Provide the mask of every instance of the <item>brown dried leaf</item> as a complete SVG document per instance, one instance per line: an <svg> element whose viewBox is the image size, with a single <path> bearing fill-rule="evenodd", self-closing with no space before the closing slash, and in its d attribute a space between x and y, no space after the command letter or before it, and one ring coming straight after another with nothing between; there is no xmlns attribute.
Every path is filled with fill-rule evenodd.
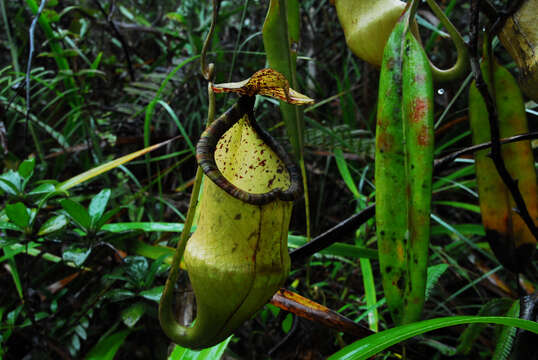
<svg viewBox="0 0 538 360"><path fill-rule="evenodd" d="M291 291L281 288L278 292L274 294L270 302L281 309L292 313L296 315L322 324L328 327L354 335L360 338L368 336L372 334L371 330L356 323L344 316L322 305Z"/></svg>

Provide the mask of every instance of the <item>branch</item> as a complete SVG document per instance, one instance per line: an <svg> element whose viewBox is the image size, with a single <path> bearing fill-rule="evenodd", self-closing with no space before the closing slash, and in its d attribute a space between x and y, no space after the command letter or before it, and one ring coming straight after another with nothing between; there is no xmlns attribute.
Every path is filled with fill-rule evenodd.
<svg viewBox="0 0 538 360"><path fill-rule="evenodd" d="M352 231L356 229L369 219L375 215L375 204L369 206L360 212L351 216L325 232L314 238L306 244L294 250L290 254L290 256L292 263L298 263L304 261L310 256L324 249L333 244Z"/></svg>
<svg viewBox="0 0 538 360"><path fill-rule="evenodd" d="M491 140L490 142L482 143L458 150L434 161L434 174L438 174L442 171L446 169L447 166L457 158L466 155L473 153L477 151L486 149L492 146ZM530 132L530 133L512 136L513 137L504 138L500 140L501 144L506 144L525 140L536 139L538 138L538 132Z"/></svg>

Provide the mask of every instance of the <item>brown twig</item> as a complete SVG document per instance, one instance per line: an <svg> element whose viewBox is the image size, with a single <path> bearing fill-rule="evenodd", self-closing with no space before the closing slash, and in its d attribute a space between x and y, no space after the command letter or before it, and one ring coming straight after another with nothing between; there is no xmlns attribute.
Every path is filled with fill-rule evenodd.
<svg viewBox="0 0 538 360"><path fill-rule="evenodd" d="M348 233L356 229L369 219L375 215L375 205L370 205L370 206L346 219L327 231L316 237L306 244L296 249L290 253L291 260L294 264L303 261L312 255L326 248L339 240Z"/></svg>
<svg viewBox="0 0 538 360"><path fill-rule="evenodd" d="M492 146L492 142L487 142L468 147L451 153L445 156L434 161L434 166L435 174L439 173L443 170L452 162L457 158L466 155L473 153L477 151L486 149ZM534 139L538 139L538 132L530 132L532 133L523 134L501 139L501 144L506 144L525 140Z"/></svg>

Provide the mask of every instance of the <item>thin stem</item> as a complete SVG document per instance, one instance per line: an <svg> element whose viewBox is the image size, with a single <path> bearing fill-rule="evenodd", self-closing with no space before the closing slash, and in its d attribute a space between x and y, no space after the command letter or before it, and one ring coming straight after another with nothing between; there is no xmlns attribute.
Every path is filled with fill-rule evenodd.
<svg viewBox="0 0 538 360"><path fill-rule="evenodd" d="M197 168L190 200L184 227L177 245L172 262L170 272L166 281L159 305L159 318L161 326L164 332L172 339L186 335L187 328L179 325L175 317L173 309L173 301L174 287L178 280L180 264L183 257L186 245L189 237L196 211L203 175L202 169L198 166ZM219 0L213 0L213 17L210 31L207 35L201 57L202 67L202 74L208 81L208 108L207 127L213 122L215 117L215 98L213 90L214 64L206 64L206 55L213 33L217 18Z"/></svg>
<svg viewBox="0 0 538 360"><path fill-rule="evenodd" d="M435 160L434 164L435 166L435 173L438 173L445 169L447 166L457 158L461 156L473 153L477 151L486 149L491 147L492 145L491 141L471 146L454 152L447 155L441 158ZM501 144L506 144L525 140L536 139L538 138L538 132L530 132L530 133L512 136L513 137L504 138L500 140Z"/></svg>
<svg viewBox="0 0 538 360"><path fill-rule="evenodd" d="M197 167L193 188L189 205L186 221L175 251L170 270L161 298L159 306L159 320L164 331L169 337L173 337L178 329L173 310L173 299L174 287L178 279L180 264L187 242L195 215L201 183L203 173L200 167Z"/></svg>

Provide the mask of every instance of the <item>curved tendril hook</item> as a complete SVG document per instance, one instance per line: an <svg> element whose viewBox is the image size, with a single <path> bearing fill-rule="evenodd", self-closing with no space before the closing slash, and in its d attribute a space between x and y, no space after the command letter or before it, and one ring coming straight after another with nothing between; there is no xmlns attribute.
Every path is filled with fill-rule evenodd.
<svg viewBox="0 0 538 360"><path fill-rule="evenodd" d="M461 35L434 0L426 0L431 9L445 27L448 32L457 51L457 59L455 64L449 69L439 69L430 61L434 81L439 82L448 82L462 77L469 68L469 56L467 46Z"/></svg>
<svg viewBox="0 0 538 360"><path fill-rule="evenodd" d="M213 0L213 8L212 19L210 29L208 33L204 42L201 54L201 72L204 78L208 81L212 81L214 76L214 68L213 63L207 64L207 52L210 46L212 39L217 20L219 10L220 6L220 0Z"/></svg>

